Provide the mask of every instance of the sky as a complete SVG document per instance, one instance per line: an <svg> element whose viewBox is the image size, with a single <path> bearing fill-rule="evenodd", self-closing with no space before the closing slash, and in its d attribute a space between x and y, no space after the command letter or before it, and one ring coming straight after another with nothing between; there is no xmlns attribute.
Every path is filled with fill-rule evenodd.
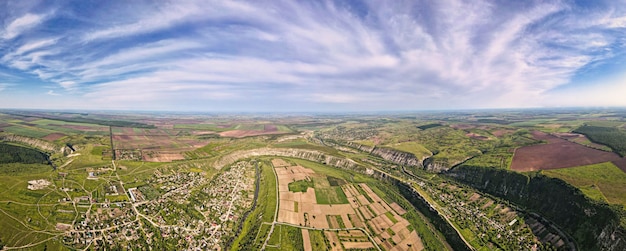
<svg viewBox="0 0 626 251"><path fill-rule="evenodd" d="M96 0L56 1L0 0L0 108L107 110L207 111L214 112L371 111L599 106L626 107L626 0L548 1L417 0L309 1L253 0L249 1L173 0L146 1Z"/></svg>

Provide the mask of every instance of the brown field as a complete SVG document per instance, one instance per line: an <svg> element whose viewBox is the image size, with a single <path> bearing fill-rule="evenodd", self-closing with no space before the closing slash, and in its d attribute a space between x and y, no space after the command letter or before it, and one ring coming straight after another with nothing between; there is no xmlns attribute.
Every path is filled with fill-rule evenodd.
<svg viewBox="0 0 626 251"><path fill-rule="evenodd" d="M337 220L336 215L327 215L327 218L329 222L330 228L339 229L340 227L340 226Z"/></svg>
<svg viewBox="0 0 626 251"><path fill-rule="evenodd" d="M108 131L108 127L100 126L89 126L71 125L61 125L60 127L83 131ZM59 125L55 125L51 124L50 126L57 126Z"/></svg>
<svg viewBox="0 0 626 251"><path fill-rule="evenodd" d="M399 215L407 212L395 203L390 206L375 193L365 184L357 184L362 188L364 193L374 201L370 203L352 183L341 186L350 204L317 204L314 188L309 187L306 192L292 192L288 190L288 183L300 180L313 180L318 181L326 176L316 173L310 169L300 166L290 166L286 161L279 159L273 159L272 163L278 177L279 195L279 207L277 221L321 229L340 229L339 216L346 228L357 227L373 230L376 243L388 250L423 250L421 240L415 231L409 231L408 227L410 223ZM367 249L377 247L370 240L365 233L358 230L352 230L346 231L342 230L338 232L324 231L333 251L334 250L351 249ZM302 231L306 250L311 246L308 231ZM395 224L386 214L391 213L396 221ZM299 208L295 208L296 201ZM386 229L393 229L391 233ZM317 187L321 183L315 183Z"/></svg>
<svg viewBox="0 0 626 251"><path fill-rule="evenodd" d="M496 130L492 132L491 132L494 136L498 137L502 137L502 136L510 134L514 132L514 130L510 130L500 129L501 130Z"/></svg>
<svg viewBox="0 0 626 251"><path fill-rule="evenodd" d="M588 146L595 149L605 150L609 151L611 149L606 146L594 143L589 140L585 135L576 133L554 133L552 134L560 138L580 144Z"/></svg>
<svg viewBox="0 0 626 251"><path fill-rule="evenodd" d="M472 129L476 128L476 126L475 125L463 124L456 124L454 125L450 125L451 128L463 130Z"/></svg>
<svg viewBox="0 0 626 251"><path fill-rule="evenodd" d="M52 141L57 140L67 135L63 134L64 133L52 133L42 138L43 139L48 141Z"/></svg>
<svg viewBox="0 0 626 251"><path fill-rule="evenodd" d="M465 135L473 139L482 140L488 140L489 138L485 136L479 134L473 133L468 133Z"/></svg>
<svg viewBox="0 0 626 251"><path fill-rule="evenodd" d="M548 141L548 144L543 144L523 147L515 150L511 167L512 170L524 172L529 171L564 168L571 167L594 164L611 161L623 170L626 170L625 161L618 155L611 152L607 152L590 148L541 132L534 131L533 136L535 139Z"/></svg>
<svg viewBox="0 0 626 251"><path fill-rule="evenodd" d="M301 231L303 239L303 243L304 251L311 251L313 250L311 245L309 233L307 229L301 229Z"/></svg>
<svg viewBox="0 0 626 251"><path fill-rule="evenodd" d="M267 132L273 132L278 131L277 126L275 125L264 125L264 131Z"/></svg>
<svg viewBox="0 0 626 251"><path fill-rule="evenodd" d="M220 136L225 137L229 137L240 138L254 136L266 135L279 134L283 134L286 132L282 132L275 130L270 131L266 130L234 130L222 132L219 133Z"/></svg>
<svg viewBox="0 0 626 251"><path fill-rule="evenodd" d="M192 151L207 144L208 140L201 140L171 136L177 134L177 131L172 131L161 129L144 129L136 130L132 128L116 128L122 131L114 132L113 137L114 145L115 149L120 149L141 150L142 154L142 160L154 162L168 162L185 159L183 152Z"/></svg>
<svg viewBox="0 0 626 251"><path fill-rule="evenodd" d="M281 159L273 159L272 161L272 165L275 167L286 167L291 165L285 161Z"/></svg>
<svg viewBox="0 0 626 251"><path fill-rule="evenodd" d="M182 153L166 153L159 152L152 154L152 156L145 154L142 155L144 161L155 162L171 162L175 160L181 160L185 159L185 158Z"/></svg>
<svg viewBox="0 0 626 251"><path fill-rule="evenodd" d="M401 206L394 202L395 203L390 204L391 208L399 215L402 215L406 213L407 211L401 207Z"/></svg>
<svg viewBox="0 0 626 251"><path fill-rule="evenodd" d="M324 231L324 233L326 237L331 245L331 251L342 251L343 249L340 244L341 243L338 237L336 232L328 231Z"/></svg>
<svg viewBox="0 0 626 251"><path fill-rule="evenodd" d="M342 243L347 250L352 249L367 249L374 248L374 245L370 242L342 242Z"/></svg>

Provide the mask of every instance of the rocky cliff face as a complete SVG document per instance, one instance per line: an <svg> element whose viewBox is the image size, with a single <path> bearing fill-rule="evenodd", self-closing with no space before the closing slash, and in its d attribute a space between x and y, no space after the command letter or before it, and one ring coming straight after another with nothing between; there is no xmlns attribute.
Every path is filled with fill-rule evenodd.
<svg viewBox="0 0 626 251"><path fill-rule="evenodd" d="M62 151L62 147L57 146L51 143L38 139L15 135L9 134L5 134L7 135L0 135L0 141L16 142L19 143L25 144L44 151L51 153L56 153Z"/></svg>
<svg viewBox="0 0 626 251"><path fill-rule="evenodd" d="M259 156L281 156L299 158L325 164L341 168L352 170L361 169L366 169L350 159L331 156L317 151L298 149L272 148L258 148L260 149L245 150L237 151L222 157L215 161L213 165L214 167L219 169L240 159L241 159Z"/></svg>
<svg viewBox="0 0 626 251"><path fill-rule="evenodd" d="M426 158L423 162L424 169L434 172L442 172L446 171L450 169L450 166L446 163L439 161L433 160L432 156L428 158Z"/></svg>
<svg viewBox="0 0 626 251"><path fill-rule="evenodd" d="M380 147L375 147L367 146L352 142L348 142L347 145L353 148L382 158L388 161L392 162L396 164L408 166L422 166L422 161L416 158L413 154L396 150L395 149Z"/></svg>
<svg viewBox="0 0 626 251"><path fill-rule="evenodd" d="M498 169L491 169L468 166L462 166L453 169L446 174L460 181L485 192L512 202L525 208L530 211L536 212L556 224L571 235L579 246L579 250L608 250L613 251L626 250L626 231L620 224L620 214L626 213L620 208L614 208L608 205L590 200L576 188L561 180L547 177L539 174L524 174Z"/></svg>

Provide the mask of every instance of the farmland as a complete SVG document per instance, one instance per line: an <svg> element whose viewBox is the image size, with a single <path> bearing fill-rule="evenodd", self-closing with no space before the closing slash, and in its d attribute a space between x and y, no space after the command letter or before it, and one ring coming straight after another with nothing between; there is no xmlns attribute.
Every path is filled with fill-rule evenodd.
<svg viewBox="0 0 626 251"><path fill-rule="evenodd" d="M622 159L618 154L594 149L549 135L541 132L535 131L532 135L536 138L534 139L548 141L544 144L523 147L516 150L511 166L511 170L522 171L532 171L548 169L555 169L594 164L610 161L620 164Z"/></svg>
<svg viewBox="0 0 626 251"><path fill-rule="evenodd" d="M554 170L549 170L542 172L548 176L559 178L577 187L583 192L590 197L597 200L615 204L619 204L626 207L626 174L609 161L604 163Z"/></svg>
<svg viewBox="0 0 626 251"><path fill-rule="evenodd" d="M618 238L626 225L624 189L626 159L621 157L615 143L598 139L591 127L601 127L598 132L619 136L625 123L622 117L609 116L612 112L572 111L551 113L542 111L481 111L462 113L435 112L431 113L372 115L355 114L295 116L128 114L109 114L17 111L0 114L0 181L0 240L5 247L41 249L114 249L130 245L140 248L166 249L339 250L357 249L404 250L465 250L526 249L549 250L580 245L581 249L598 249L607 241L592 234L608 228ZM592 221L598 225L582 228L578 226ZM537 202L546 199L554 202L549 206ZM582 216L594 209L596 215Z"/></svg>

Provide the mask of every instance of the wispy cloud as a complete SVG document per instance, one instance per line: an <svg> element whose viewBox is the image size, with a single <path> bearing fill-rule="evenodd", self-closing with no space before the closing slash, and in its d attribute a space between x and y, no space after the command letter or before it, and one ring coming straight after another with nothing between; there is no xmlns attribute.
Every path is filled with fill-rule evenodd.
<svg viewBox="0 0 626 251"><path fill-rule="evenodd" d="M243 109L260 107L281 109L280 103L289 103L293 109L315 107L357 109L408 109L474 107L511 107L547 105L542 99L559 87L581 83L577 78L583 72L607 72L603 65L615 61L626 47L625 8L619 2L591 3L581 6L566 1L510 2L448 0L444 1L368 1L363 3L334 1L312 2L278 1L185 1L119 4L108 2L113 7L90 10L93 20L67 6L44 16L27 9L19 18L3 20L8 24L0 33L7 43L0 47L0 65L21 73L24 78L38 79L41 84L56 84L63 94L96 101L101 107L116 102L116 107L159 106L185 109L202 104L209 106L228 104ZM562 96L557 96L564 102L572 102ZM37 27L49 26L52 32Z"/></svg>
<svg viewBox="0 0 626 251"><path fill-rule="evenodd" d="M58 96L61 95L57 93L52 90L50 90L45 94L53 96Z"/></svg>
<svg viewBox="0 0 626 251"><path fill-rule="evenodd" d="M4 91L6 88L10 86L10 84L0 83L0 92Z"/></svg>
<svg viewBox="0 0 626 251"><path fill-rule="evenodd" d="M26 30L30 29L40 24L44 19L46 15L40 15L29 13L26 14L10 22L4 29L1 36L4 39L12 39L16 37Z"/></svg>

